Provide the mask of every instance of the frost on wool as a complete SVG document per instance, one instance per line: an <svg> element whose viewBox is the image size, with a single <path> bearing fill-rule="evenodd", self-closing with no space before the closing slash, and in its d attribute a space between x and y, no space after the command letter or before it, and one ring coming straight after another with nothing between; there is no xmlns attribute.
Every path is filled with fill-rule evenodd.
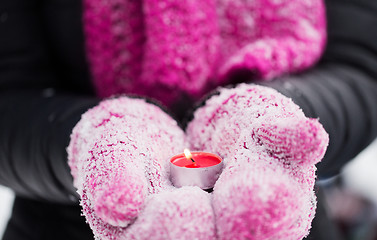
<svg viewBox="0 0 377 240"><path fill-rule="evenodd" d="M68 151L70 165L75 184L81 197L83 212L97 239L169 239L281 239L290 240L301 239L308 234L315 211L316 202L313 190L315 179L315 165L323 156L328 143L328 136L317 120L306 118L301 110L292 101L272 89L254 85L242 84L233 89L221 89L220 94L209 99L206 104L195 112L195 117L189 125L185 134L170 117L157 107L139 99L122 98L107 100L85 113L73 131ZM181 152L187 146L194 150L200 150L212 152L222 156L226 165L211 195L196 187L173 188L169 180L169 169L167 165L171 156Z"/></svg>
<svg viewBox="0 0 377 240"><path fill-rule="evenodd" d="M215 217L212 208L211 195L197 187L190 187L186 186L175 190L162 192L153 196L146 206L145 209L135 222L126 232L123 239L159 239L163 240L168 239L179 239L216 240L215 221Z"/></svg>
<svg viewBox="0 0 377 240"><path fill-rule="evenodd" d="M307 119L300 108L289 99L272 89L254 85L242 84L233 89L221 89L220 94L209 99L204 106L196 110L194 119L189 125L187 131L188 138L195 149L200 149L218 154L223 157L226 166L215 186L213 196L213 206L216 218L217 233L220 239L301 239L308 234L315 212L316 204L313 190L316 177L315 173L316 169L315 164L323 158L328 142L328 136L318 119Z"/></svg>
<svg viewBox="0 0 377 240"><path fill-rule="evenodd" d="M122 231L122 227L126 227L137 217L144 206L147 196L152 193L157 193L172 187L168 177L168 164L166 160L187 146L184 133L178 126L176 122L156 106L147 103L143 100L124 97L105 101L84 114L71 135L71 142L68 148L69 162L74 180L74 186L78 189L84 213L95 235L105 239L115 239Z"/></svg>

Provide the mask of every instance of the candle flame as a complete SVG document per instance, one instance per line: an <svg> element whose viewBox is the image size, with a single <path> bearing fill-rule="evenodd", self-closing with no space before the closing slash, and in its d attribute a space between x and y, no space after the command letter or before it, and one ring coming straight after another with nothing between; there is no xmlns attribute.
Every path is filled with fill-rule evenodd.
<svg viewBox="0 0 377 240"><path fill-rule="evenodd" d="M184 154L187 159L187 160L191 160L194 166L198 166L197 165L194 159L193 158L191 153L189 149L184 149Z"/></svg>
<svg viewBox="0 0 377 240"><path fill-rule="evenodd" d="M187 159L190 160L192 159L192 155L189 149L184 149L184 154Z"/></svg>

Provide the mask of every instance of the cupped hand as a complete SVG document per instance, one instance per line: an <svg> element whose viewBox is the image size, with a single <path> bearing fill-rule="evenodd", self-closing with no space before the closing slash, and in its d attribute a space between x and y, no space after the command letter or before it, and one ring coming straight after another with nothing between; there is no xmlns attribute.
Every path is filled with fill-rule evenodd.
<svg viewBox="0 0 377 240"><path fill-rule="evenodd" d="M270 88L247 84L242 84L232 89L221 89L220 94L208 100L205 105L196 111L194 119L188 126L187 133L193 147L220 154L223 158L226 166L216 184L214 188L212 205L214 210L218 239L282 239L289 240L304 238L309 232L316 208L316 198L313 190L316 177L316 165L323 157L329 141L327 133L317 119L308 119L299 107L290 99Z"/></svg>
<svg viewBox="0 0 377 240"><path fill-rule="evenodd" d="M219 95L208 100L205 105L196 111L194 120L190 123L186 132L180 129L175 121L157 107L139 99L122 98L107 100L85 113L73 131L69 148L69 161L75 185L80 195L84 214L95 236L100 239L301 239L308 233L315 210L315 196L313 190L315 178L315 165L323 156L329 138L317 120L306 118L300 109L289 99L271 89L253 85L241 85L233 89L222 89ZM169 159L187 147L192 149L216 153L224 159L225 167L211 194L196 187L174 188L169 179Z"/></svg>
<svg viewBox="0 0 377 240"><path fill-rule="evenodd" d="M122 97L104 101L94 108L85 113L73 131L68 149L70 165L75 185L81 198L81 205L85 216L95 236L100 239L215 239L215 233L214 216L210 200L210 194L196 187L185 187L178 189L173 186L169 179L169 168L168 161L172 156L182 152L188 145L185 134L173 119L159 108L140 99Z"/></svg>

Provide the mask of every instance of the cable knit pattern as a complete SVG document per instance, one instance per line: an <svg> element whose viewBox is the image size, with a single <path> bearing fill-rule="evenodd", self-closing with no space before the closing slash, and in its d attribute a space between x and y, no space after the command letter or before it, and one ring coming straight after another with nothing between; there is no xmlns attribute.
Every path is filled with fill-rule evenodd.
<svg viewBox="0 0 377 240"><path fill-rule="evenodd" d="M322 0L216 0L200 1L184 0L180 1L166 0L148 0L140 1L118 0L84 0L84 18L87 52L95 85L99 96L104 97L119 93L128 93L153 98L168 106L186 95L196 99L215 87L229 82L231 77L238 72L246 70L255 77L267 80L286 73L301 71L314 64L321 54L325 44L325 25L324 6Z"/></svg>

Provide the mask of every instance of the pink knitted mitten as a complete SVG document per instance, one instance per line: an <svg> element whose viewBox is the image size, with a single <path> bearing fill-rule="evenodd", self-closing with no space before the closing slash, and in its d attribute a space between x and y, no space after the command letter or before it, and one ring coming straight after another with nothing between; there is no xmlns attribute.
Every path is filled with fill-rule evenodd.
<svg viewBox="0 0 377 240"><path fill-rule="evenodd" d="M197 239L213 239L215 233L214 217L210 201L210 195L196 187L186 187L179 189L174 188L169 181L169 168L168 161L170 157L180 152L187 146L184 133L171 118L156 106L139 99L122 98L103 101L100 105L86 112L73 131L68 149L69 161L75 185L81 198L81 204L85 216L96 237L102 240L107 239L191 239L193 235Z"/></svg>
<svg viewBox="0 0 377 240"><path fill-rule="evenodd" d="M219 239L301 239L308 234L315 212L316 202L313 190L315 179L316 163L322 159L328 143L328 136L318 120L306 118L301 110L290 100L274 90L265 87L243 84L233 89L222 89L219 96L215 96L208 100L205 106L197 110L194 119L188 127L187 134L194 148L216 153L223 157L226 166L222 174L216 183L213 194L213 207L215 214L217 232Z"/></svg>

